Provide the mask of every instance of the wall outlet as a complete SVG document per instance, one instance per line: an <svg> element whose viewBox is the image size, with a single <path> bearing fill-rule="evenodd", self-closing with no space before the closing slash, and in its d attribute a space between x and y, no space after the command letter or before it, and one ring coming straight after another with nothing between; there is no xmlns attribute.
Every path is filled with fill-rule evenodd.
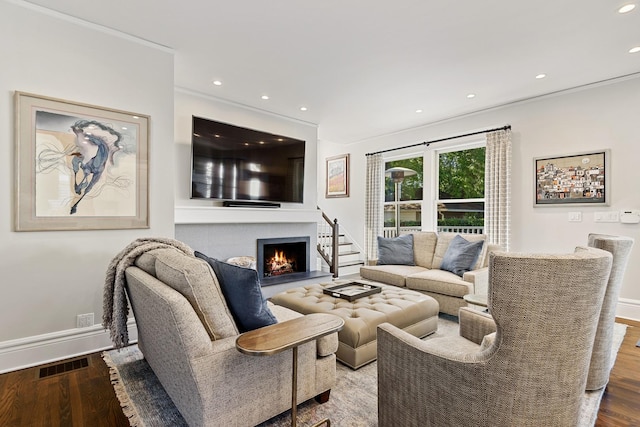
<svg viewBox="0 0 640 427"><path fill-rule="evenodd" d="M568 221L571 222L581 222L582 220L582 213L580 212L569 212L568 215Z"/></svg>
<svg viewBox="0 0 640 427"><path fill-rule="evenodd" d="M85 314L81 314L77 315L77 328L81 328L93 326L94 324L94 313L89 313Z"/></svg>

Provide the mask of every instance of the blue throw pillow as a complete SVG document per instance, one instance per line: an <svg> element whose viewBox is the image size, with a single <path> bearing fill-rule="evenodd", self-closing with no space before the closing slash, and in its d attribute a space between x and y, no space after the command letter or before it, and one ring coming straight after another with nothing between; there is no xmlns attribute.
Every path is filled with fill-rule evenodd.
<svg viewBox="0 0 640 427"><path fill-rule="evenodd" d="M444 255L440 268L442 270L449 271L461 277L462 277L464 273L471 270L477 261L485 241L481 240L476 242L469 242L460 235L456 235L450 243Z"/></svg>
<svg viewBox="0 0 640 427"><path fill-rule="evenodd" d="M384 238L379 236L377 237L378 245L378 265L415 265L413 246L413 234L408 234L406 235L402 235L395 238Z"/></svg>
<svg viewBox="0 0 640 427"><path fill-rule="evenodd" d="M223 294L240 332L244 332L277 323L277 320L268 307L267 303L262 294L257 270L241 267L223 262L196 251L195 256L205 260L210 264L216 275Z"/></svg>

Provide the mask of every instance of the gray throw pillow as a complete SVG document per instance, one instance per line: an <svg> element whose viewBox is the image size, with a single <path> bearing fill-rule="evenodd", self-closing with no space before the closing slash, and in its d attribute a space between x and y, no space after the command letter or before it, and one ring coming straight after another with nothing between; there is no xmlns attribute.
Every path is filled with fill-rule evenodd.
<svg viewBox="0 0 640 427"><path fill-rule="evenodd" d="M440 266L441 270L449 271L461 277L462 277L464 273L471 270L477 261L485 241L481 240L476 242L469 242L460 235L456 235L451 241L445 253Z"/></svg>
<svg viewBox="0 0 640 427"><path fill-rule="evenodd" d="M378 265L415 265L413 246L413 236L411 233L406 235L402 235L395 238L385 238L378 236Z"/></svg>
<svg viewBox="0 0 640 427"><path fill-rule="evenodd" d="M277 320L268 307L262 293L257 271L252 269L241 267L223 262L196 251L195 256L209 262L217 277L223 294L240 332L244 332L277 323Z"/></svg>

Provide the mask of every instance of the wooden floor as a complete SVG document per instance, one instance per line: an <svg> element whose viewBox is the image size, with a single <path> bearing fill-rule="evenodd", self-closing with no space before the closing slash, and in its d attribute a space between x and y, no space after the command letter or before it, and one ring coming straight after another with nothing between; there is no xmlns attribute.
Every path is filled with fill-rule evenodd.
<svg viewBox="0 0 640 427"><path fill-rule="evenodd" d="M63 373L50 373L45 369L48 365L22 370L0 375L0 427L68 426L104 426L125 427L130 425L123 414L110 382L107 368L99 353L87 355L88 366L79 368ZM603 397L596 426L640 426L640 348L635 346L640 338L640 322L617 318L617 322L630 324L619 352L605 393ZM40 379L42 372L51 374ZM60 362L51 365L61 365Z"/></svg>
<svg viewBox="0 0 640 427"><path fill-rule="evenodd" d="M98 352L87 356L89 366L40 378L41 366L0 375L0 426L5 427L13 426L36 427L72 426L76 427L95 426L106 427L110 426L123 427L129 426L128 420L123 414L110 381L108 369ZM51 365L60 365L60 361Z"/></svg>
<svg viewBox="0 0 640 427"><path fill-rule="evenodd" d="M629 325L623 342L617 355L614 367L610 375L610 379L602 399L598 416L596 427L612 426L621 427L631 426L636 427L640 426L640 347L636 347L636 343L640 344L640 322L617 318L617 322Z"/></svg>

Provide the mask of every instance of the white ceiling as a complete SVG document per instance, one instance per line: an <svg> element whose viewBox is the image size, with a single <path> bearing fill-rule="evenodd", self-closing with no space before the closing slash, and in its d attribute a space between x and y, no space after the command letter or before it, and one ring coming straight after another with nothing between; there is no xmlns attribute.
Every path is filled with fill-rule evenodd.
<svg viewBox="0 0 640 427"><path fill-rule="evenodd" d="M172 48L175 52L175 86L184 88L319 125L319 139L340 143L348 143L552 92L640 72L640 53L630 54L629 49L640 44L640 6L628 14L618 14L618 7L637 0L546 0L531 1L495 0L459 0L455 2L428 0L181 0L28 0L34 4ZM543 80L534 78L539 73L548 74ZM217 79L224 83L219 87L211 83ZM260 99L264 93L270 100Z"/></svg>

